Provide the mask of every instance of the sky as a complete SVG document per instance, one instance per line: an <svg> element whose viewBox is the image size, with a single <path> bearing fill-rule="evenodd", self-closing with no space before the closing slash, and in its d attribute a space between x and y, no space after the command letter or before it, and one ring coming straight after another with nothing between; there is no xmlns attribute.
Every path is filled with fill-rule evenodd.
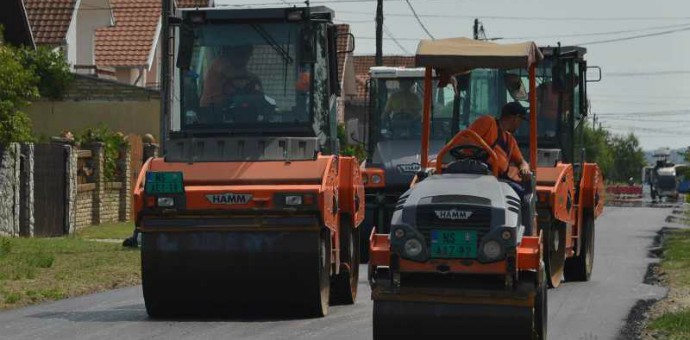
<svg viewBox="0 0 690 340"><path fill-rule="evenodd" d="M474 18L480 18L488 38L501 38L497 42L515 42L533 40L539 45L577 44L588 48L588 65L602 67L602 81L588 85L591 108L590 120L595 116L602 126L617 134L636 133L644 150L653 150L661 147L682 148L690 146L690 80L690 14L690 1L686 0L475 0L384 0L384 34L383 53L389 55L411 55L415 52L419 39L459 37L471 37ZM326 5L335 10L337 23L349 23L356 40L355 55L375 54L375 0L313 0L311 5ZM286 0L215 0L217 6L231 6L251 4L294 4L301 5L304 1ZM413 10L419 17L419 21L413 16Z"/></svg>

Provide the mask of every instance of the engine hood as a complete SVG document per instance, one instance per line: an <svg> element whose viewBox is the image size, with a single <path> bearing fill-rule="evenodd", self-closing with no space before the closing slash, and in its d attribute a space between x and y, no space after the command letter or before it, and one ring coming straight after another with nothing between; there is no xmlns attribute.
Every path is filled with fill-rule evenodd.
<svg viewBox="0 0 690 340"><path fill-rule="evenodd" d="M444 175L434 175L420 182L401 196L398 206L399 209L394 212L391 224L405 224L416 227L418 211L421 207L433 208L438 207L470 207L474 209L489 209L491 216L491 224L495 226L506 225L519 225L520 199L513 189L507 184L498 180L494 176L484 175L458 174L448 174Z"/></svg>
<svg viewBox="0 0 690 340"><path fill-rule="evenodd" d="M389 140L377 142L372 161L372 166L382 168L384 171L387 185L392 186L408 186L414 176L421 169L420 160L420 154L421 144L419 140ZM445 144L442 140L432 140L430 143L430 159L434 158L436 154Z"/></svg>

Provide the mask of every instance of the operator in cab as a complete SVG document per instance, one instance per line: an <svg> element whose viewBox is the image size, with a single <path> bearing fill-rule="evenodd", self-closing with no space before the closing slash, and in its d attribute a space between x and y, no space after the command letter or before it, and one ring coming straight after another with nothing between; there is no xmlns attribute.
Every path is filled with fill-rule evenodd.
<svg viewBox="0 0 690 340"><path fill-rule="evenodd" d="M207 72L205 77L203 90L200 101L200 107L205 108L219 107L226 104L229 98L238 94L260 94L264 92L259 77L252 73L247 69L247 65L252 55L253 46L249 45L242 45L240 46L226 46L221 49L221 53L212 63Z"/></svg>
<svg viewBox="0 0 690 340"><path fill-rule="evenodd" d="M412 92L414 81L407 79L403 79L399 81L400 89L389 97L384 111L390 120L396 119L415 120L421 121L422 102L418 96Z"/></svg>
<svg viewBox="0 0 690 340"><path fill-rule="evenodd" d="M530 179L532 175L529 165L525 160L521 152L517 142L513 134L520 126L523 120L527 119L527 113L524 107L518 102L511 102L503 105L500 117L496 118L489 115L485 115L476 119L468 128L478 134L487 144L493 148L499 158L499 162L498 166L501 167L501 176L507 179L511 179L516 184L521 180L526 181ZM511 164L518 168L519 177L509 171ZM520 195L525 190L521 187L517 187L512 185Z"/></svg>

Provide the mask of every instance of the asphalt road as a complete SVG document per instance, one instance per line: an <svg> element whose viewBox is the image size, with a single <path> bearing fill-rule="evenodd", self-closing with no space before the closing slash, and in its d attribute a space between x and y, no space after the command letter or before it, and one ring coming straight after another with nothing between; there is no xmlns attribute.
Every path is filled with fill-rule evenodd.
<svg viewBox="0 0 690 340"><path fill-rule="evenodd" d="M152 321L148 319L144 307L140 286L128 288L0 313L0 339L245 339L258 340L281 339L314 339L347 340L371 339L371 319L372 307L365 275L366 267L362 266L357 305L331 307L328 317L317 319L274 320L222 320ZM671 209L649 208L626 208L608 207L604 215L597 221L595 266L591 282L584 283L565 283L558 289L549 291L549 339L565 340L574 339L593 340L616 339L630 310L639 299L660 298L666 293L662 288L642 284L650 260L646 255L656 233L662 226Z"/></svg>

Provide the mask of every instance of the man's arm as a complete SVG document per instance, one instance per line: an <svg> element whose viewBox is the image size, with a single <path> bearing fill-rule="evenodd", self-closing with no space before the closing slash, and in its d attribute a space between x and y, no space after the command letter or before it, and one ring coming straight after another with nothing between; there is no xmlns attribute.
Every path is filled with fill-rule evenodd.
<svg viewBox="0 0 690 340"><path fill-rule="evenodd" d="M531 177L532 173L530 169L529 163L526 162L522 154L517 142L512 134L509 134L510 145L511 151L511 163L518 167L521 176L523 180L527 180Z"/></svg>

